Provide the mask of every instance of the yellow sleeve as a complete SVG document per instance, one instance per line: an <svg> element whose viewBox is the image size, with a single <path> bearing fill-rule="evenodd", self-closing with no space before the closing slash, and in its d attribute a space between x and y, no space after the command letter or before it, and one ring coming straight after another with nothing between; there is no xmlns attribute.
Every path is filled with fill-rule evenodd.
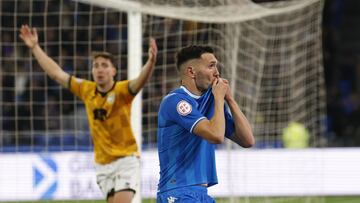
<svg viewBox="0 0 360 203"><path fill-rule="evenodd" d="M70 79L69 84L69 88L72 93L82 100L85 100L86 96L88 96L89 91L91 91L92 87L93 86L94 86L93 82L86 80L74 77L75 76L71 76Z"/></svg>
<svg viewBox="0 0 360 203"><path fill-rule="evenodd" d="M128 102L126 103L131 103L132 101L136 95L134 95L130 92L129 87L129 80L125 80L117 82L117 84L115 88L116 93L123 99L126 99L124 100Z"/></svg>

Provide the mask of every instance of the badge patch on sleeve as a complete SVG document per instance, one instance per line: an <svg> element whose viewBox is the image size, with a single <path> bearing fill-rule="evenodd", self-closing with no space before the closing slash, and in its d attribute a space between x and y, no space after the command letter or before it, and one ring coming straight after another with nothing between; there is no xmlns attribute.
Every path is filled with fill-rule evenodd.
<svg viewBox="0 0 360 203"><path fill-rule="evenodd" d="M83 82L83 79L77 78L75 78L75 81L79 84Z"/></svg>
<svg viewBox="0 0 360 203"><path fill-rule="evenodd" d="M191 113L192 109L192 107L187 101L183 100L182 99L179 103L178 101L177 107L177 111L180 115L185 116Z"/></svg>

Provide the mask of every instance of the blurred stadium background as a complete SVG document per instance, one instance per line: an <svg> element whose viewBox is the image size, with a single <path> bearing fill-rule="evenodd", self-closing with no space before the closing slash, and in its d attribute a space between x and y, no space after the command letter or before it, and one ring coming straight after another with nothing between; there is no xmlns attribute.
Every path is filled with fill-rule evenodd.
<svg viewBox="0 0 360 203"><path fill-rule="evenodd" d="M138 98L133 108L134 126L142 152L142 192L133 202L154 202L159 171L156 150L157 109L161 98L178 84L174 63L174 54L179 48L192 43L208 44L215 47L219 59L223 64L222 75L230 81L235 97L253 126L257 142L253 149L242 149L229 142L218 146L217 155L219 184L208 191L221 202L360 202L360 147L360 27L359 0L295 0L291 1L267 0L198 0L194 1L142 0L97 1L93 0L1 0L0 5L0 166L0 202L104 202L96 184L93 168L92 146L84 107L81 102L46 76L18 37L21 24L28 24L38 29L41 47L67 71L79 77L90 79L90 51L109 51L117 57L119 70L117 79L122 80L133 76L147 57L146 53L149 36L155 37L160 50L154 76Z"/></svg>

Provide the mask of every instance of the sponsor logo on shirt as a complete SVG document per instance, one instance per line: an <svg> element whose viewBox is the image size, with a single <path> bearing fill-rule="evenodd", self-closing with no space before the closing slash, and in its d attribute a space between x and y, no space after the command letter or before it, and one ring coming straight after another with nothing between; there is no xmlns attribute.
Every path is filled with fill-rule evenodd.
<svg viewBox="0 0 360 203"><path fill-rule="evenodd" d="M185 116L191 113L192 109L192 107L187 101L183 100L179 101L181 102L178 102L176 109L177 107L177 111L180 115Z"/></svg>
<svg viewBox="0 0 360 203"><path fill-rule="evenodd" d="M168 203L173 203L178 199L176 197L170 196L171 197L167 197L167 199Z"/></svg>
<svg viewBox="0 0 360 203"><path fill-rule="evenodd" d="M105 121L107 117L107 113L106 109L101 109L102 108L98 109L94 109L93 111L94 119L96 120Z"/></svg>

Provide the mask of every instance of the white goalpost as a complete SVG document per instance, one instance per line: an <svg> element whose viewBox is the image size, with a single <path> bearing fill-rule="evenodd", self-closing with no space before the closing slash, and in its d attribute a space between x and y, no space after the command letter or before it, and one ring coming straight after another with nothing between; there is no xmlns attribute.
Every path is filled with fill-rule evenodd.
<svg viewBox="0 0 360 203"><path fill-rule="evenodd" d="M146 60L149 37L155 37L159 49L156 67L153 76L133 104L132 115L133 128L144 157L142 161L145 178L142 184L141 195L133 202L140 202L141 197L155 202L157 173L152 171L156 156L157 112L162 97L179 85L174 58L176 52L182 47L192 44L206 44L214 47L219 60L223 66L221 76L228 79L236 100L252 125L257 144L254 149L245 150L230 142L219 146L217 161L222 164L219 170L235 174L219 183L219 188L210 192L219 198L218 202L243 202L243 197L258 196L295 195L291 193L253 193L254 183L250 184L231 182L245 180L246 171L234 171L236 161L241 160L247 164L243 168L252 168L251 164L264 161L267 150L284 149L284 130L293 122L299 123L309 134L308 148L326 147L325 127L326 107L322 58L321 28L323 0L295 0L258 3L248 0L198 0L192 1L150 0L2 0L0 3L0 36L1 40L0 59L0 125L0 154L37 153L63 153L67 158L69 152L82 153L91 153L92 147L84 105L67 91L56 84L42 72L37 63L18 37L21 24L28 24L38 29L40 46L69 73L81 78L91 79L90 58L92 51L108 51L116 56L118 69L117 79L122 80L135 77ZM54 199L66 194L61 187L57 189L62 192L47 193L41 190L36 198L41 199L43 193ZM84 195L83 199L99 199L98 193ZM252 155L247 159L249 151L260 151L259 159ZM295 172L290 175L302 178L304 174ZM93 177L89 175L89 182L95 185ZM84 159L93 158L89 155L81 155ZM79 197L73 194L74 200Z"/></svg>

